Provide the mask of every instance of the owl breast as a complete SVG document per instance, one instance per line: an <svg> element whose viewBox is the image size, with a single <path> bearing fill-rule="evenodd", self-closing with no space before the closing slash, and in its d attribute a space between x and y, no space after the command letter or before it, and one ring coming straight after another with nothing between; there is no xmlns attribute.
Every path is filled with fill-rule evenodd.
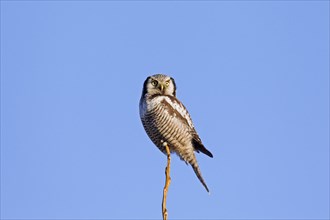
<svg viewBox="0 0 330 220"><path fill-rule="evenodd" d="M141 100L140 105L140 114L142 122L147 134L156 146L164 153L166 153L164 145L165 141L170 148L171 152L177 153L179 157L187 162L190 162L193 153L191 129L194 128L189 123L186 117L185 113L188 114L185 109L179 102L177 103L172 99L167 96L158 96Z"/></svg>

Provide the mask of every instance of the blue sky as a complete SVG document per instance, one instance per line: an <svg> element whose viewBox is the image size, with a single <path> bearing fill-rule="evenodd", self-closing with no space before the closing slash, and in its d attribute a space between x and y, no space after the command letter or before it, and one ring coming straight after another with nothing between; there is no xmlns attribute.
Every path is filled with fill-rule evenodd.
<svg viewBox="0 0 330 220"><path fill-rule="evenodd" d="M166 158L150 141L144 131L139 118L138 105L143 82L148 75L162 72L176 79L178 97L189 110L197 130L206 146L214 155L213 159L201 154L197 155L201 170L211 192L207 193L190 168L173 155L171 174L172 178L167 201L169 217L175 219L257 219L329 219L329 1L323 1L168 1L157 2L143 1L1 1L1 218L6 219L119 219L161 219L161 203Z"/></svg>

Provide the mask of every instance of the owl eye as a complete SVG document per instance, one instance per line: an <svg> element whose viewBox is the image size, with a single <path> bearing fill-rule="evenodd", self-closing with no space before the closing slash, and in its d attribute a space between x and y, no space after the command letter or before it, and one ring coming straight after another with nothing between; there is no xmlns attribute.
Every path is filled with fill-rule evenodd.
<svg viewBox="0 0 330 220"><path fill-rule="evenodd" d="M154 86L157 86L158 82L154 80L152 82L151 80L151 84Z"/></svg>
<svg viewBox="0 0 330 220"><path fill-rule="evenodd" d="M166 81L165 84L167 87L169 86L170 82L168 81Z"/></svg>

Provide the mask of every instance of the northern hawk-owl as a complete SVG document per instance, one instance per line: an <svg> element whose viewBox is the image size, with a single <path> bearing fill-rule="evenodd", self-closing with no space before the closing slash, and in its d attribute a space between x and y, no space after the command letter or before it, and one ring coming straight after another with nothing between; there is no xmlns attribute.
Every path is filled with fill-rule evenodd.
<svg viewBox="0 0 330 220"><path fill-rule="evenodd" d="M185 107L176 97L176 85L173 78L162 74L157 74L147 77L144 83L142 94L139 105L140 117L145 130L152 141L165 155L166 153L165 145L167 144L171 153L175 153L183 160L191 165L195 173L207 191L210 192L201 174L194 152L201 152L211 157L213 157L212 153L205 148L200 138L195 129L189 113Z"/></svg>

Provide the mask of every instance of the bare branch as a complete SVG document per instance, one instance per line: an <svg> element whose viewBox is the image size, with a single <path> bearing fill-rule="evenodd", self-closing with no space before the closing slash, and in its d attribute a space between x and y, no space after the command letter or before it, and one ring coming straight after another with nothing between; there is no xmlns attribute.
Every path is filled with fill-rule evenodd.
<svg viewBox="0 0 330 220"><path fill-rule="evenodd" d="M163 220L167 220L168 218L168 213L166 207L166 202L167 194L171 179L170 176L170 162L171 160L169 147L167 144L165 145L167 156L167 165L165 171L166 180L165 181L165 185L163 191L162 208L162 212Z"/></svg>

